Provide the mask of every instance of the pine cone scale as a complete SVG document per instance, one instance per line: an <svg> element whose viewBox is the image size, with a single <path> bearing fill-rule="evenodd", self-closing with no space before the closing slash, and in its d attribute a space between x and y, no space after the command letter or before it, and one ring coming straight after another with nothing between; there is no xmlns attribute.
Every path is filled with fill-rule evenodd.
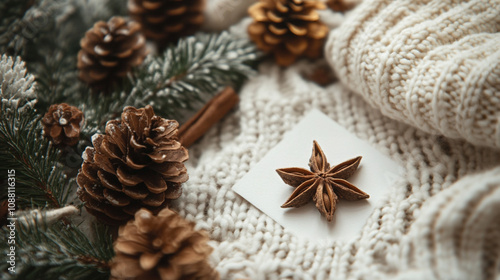
<svg viewBox="0 0 500 280"><path fill-rule="evenodd" d="M150 193L147 197L142 200L142 203L149 206L156 207L160 207L165 201L165 197L166 199L165 193L161 193L156 195L154 195Z"/></svg>
<svg viewBox="0 0 500 280"><path fill-rule="evenodd" d="M94 187L96 182L93 182L87 179L81 179L77 181L77 182L82 185L88 195L92 197L92 199L96 200L97 201L104 201L105 199L104 195L103 194L103 190Z"/></svg>
<svg viewBox="0 0 500 280"><path fill-rule="evenodd" d="M183 173L177 176L167 176L170 182L179 183L185 182L188 178L188 177L187 173Z"/></svg>
<svg viewBox="0 0 500 280"><path fill-rule="evenodd" d="M266 8L271 8L271 7L261 2L259 2L249 7L248 11L252 16L255 22L263 22L267 21L266 10Z"/></svg>
<svg viewBox="0 0 500 280"><path fill-rule="evenodd" d="M125 161L125 163L126 165L131 168L135 170L140 170L146 167L148 165L144 164L136 163L133 159L132 160L128 154Z"/></svg>
<svg viewBox="0 0 500 280"><path fill-rule="evenodd" d="M154 11L155 10L159 9L162 5L162 2L156 1L142 1L142 4L145 9ZM138 5L135 6L139 7Z"/></svg>
<svg viewBox="0 0 500 280"><path fill-rule="evenodd" d="M281 36L281 35L285 35L288 31L288 29L287 28L283 28L280 26L273 25L269 25L269 30L274 34Z"/></svg>
<svg viewBox="0 0 500 280"><path fill-rule="evenodd" d="M122 188L120 183L119 180L116 179L116 177L106 172L100 171L100 169L97 173L99 180L103 185L105 187L111 190L118 191L122 191Z"/></svg>
<svg viewBox="0 0 500 280"><path fill-rule="evenodd" d="M309 37L317 40L321 40L321 39L326 37L329 31L328 27L322 24L316 23L310 23L308 27L308 35Z"/></svg>
<svg viewBox="0 0 500 280"><path fill-rule="evenodd" d="M60 126L53 126L50 130L49 134L51 138L55 138L59 136L62 131L62 127Z"/></svg>
<svg viewBox="0 0 500 280"><path fill-rule="evenodd" d="M116 175L121 184L125 186L134 187L138 185L144 181L135 173L129 172L129 170L124 170L124 167L120 166L116 171Z"/></svg>
<svg viewBox="0 0 500 280"><path fill-rule="evenodd" d="M168 16L176 16L181 15L188 11L188 7L183 5L176 8L173 8L166 11L165 14Z"/></svg>
<svg viewBox="0 0 500 280"><path fill-rule="evenodd" d="M176 199L180 197L182 193L181 186L180 184L171 183L170 185L169 183L169 191L167 192L165 192L165 199L167 199L171 200Z"/></svg>
<svg viewBox="0 0 500 280"><path fill-rule="evenodd" d="M285 42L286 49L295 55L298 55L302 53L306 50L308 46L308 41L304 38L302 38L298 37L300 38L295 38L286 43Z"/></svg>
<svg viewBox="0 0 500 280"><path fill-rule="evenodd" d="M160 252L154 253L156 254L145 252L140 256L139 262L141 267L146 270L150 270L155 267L163 256L164 255Z"/></svg>
<svg viewBox="0 0 500 280"><path fill-rule="evenodd" d="M142 173L142 174L138 176L142 179L149 191L154 194L157 194L165 192L168 188L168 187L165 181L162 176L156 173L150 172L146 173ZM171 178L169 178L170 182Z"/></svg>
<svg viewBox="0 0 500 280"><path fill-rule="evenodd" d="M136 200L140 200L144 199L148 196L149 192L145 189L133 186L123 186L123 192L128 196Z"/></svg>
<svg viewBox="0 0 500 280"><path fill-rule="evenodd" d="M263 38L265 43L269 45L275 45L273 46L280 44L282 41L283 40L279 37L272 34L265 34Z"/></svg>
<svg viewBox="0 0 500 280"><path fill-rule="evenodd" d="M165 162L151 167L151 169L165 177L176 177L187 173L186 167L182 164L181 164L174 162Z"/></svg>
<svg viewBox="0 0 500 280"><path fill-rule="evenodd" d="M185 27L184 24L181 23L170 25L164 27L164 32L171 33L176 33L181 31L186 28Z"/></svg>
<svg viewBox="0 0 500 280"><path fill-rule="evenodd" d="M114 168L113 164L110 162L109 158L104 155L104 154L97 152L94 156L94 163L102 170L108 173L112 174L116 174L117 172Z"/></svg>
<svg viewBox="0 0 500 280"><path fill-rule="evenodd" d="M74 138L79 136L80 132L80 126L76 125L72 123L69 123L67 126L63 127L65 135L70 138Z"/></svg>
<svg viewBox="0 0 500 280"><path fill-rule="evenodd" d="M183 149L173 150L164 150L156 151L150 154L148 154L148 156L153 162L158 163L162 163L166 161L184 161L188 159L188 153L186 149L182 148Z"/></svg>
<svg viewBox="0 0 500 280"><path fill-rule="evenodd" d="M294 15L289 17L296 20L309 21L316 21L320 19L318 12L312 11L308 14L304 15Z"/></svg>
<svg viewBox="0 0 500 280"><path fill-rule="evenodd" d="M115 206L119 206L122 207L130 204L131 200L128 196L120 192L115 191L108 189L103 189L103 194L107 201L109 201L111 205Z"/></svg>

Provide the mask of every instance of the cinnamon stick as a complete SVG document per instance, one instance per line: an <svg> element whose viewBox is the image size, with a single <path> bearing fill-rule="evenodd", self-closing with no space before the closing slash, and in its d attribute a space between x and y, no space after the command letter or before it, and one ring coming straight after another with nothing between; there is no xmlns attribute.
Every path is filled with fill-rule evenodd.
<svg viewBox="0 0 500 280"><path fill-rule="evenodd" d="M239 101L239 97L231 87L227 87L214 97L195 115L179 128L178 135L180 143L187 148L203 135L214 125L228 113Z"/></svg>

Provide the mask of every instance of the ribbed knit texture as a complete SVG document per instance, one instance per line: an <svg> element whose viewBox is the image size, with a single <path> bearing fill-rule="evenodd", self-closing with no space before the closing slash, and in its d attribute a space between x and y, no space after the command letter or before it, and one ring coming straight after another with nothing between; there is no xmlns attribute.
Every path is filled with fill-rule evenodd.
<svg viewBox="0 0 500 280"><path fill-rule="evenodd" d="M410 279L453 279L433 274L454 264L462 264L460 272L464 279L483 279L483 266L489 265L491 272L499 260L498 238L500 231L498 227L487 227L500 212L494 201L500 199L498 169L489 173L483 173L452 185L467 174L481 171L500 164L500 154L492 149L477 147L459 140L449 140L441 136L433 136L384 116L361 98L338 83L325 88L304 80L299 73L313 68L302 63L283 70L269 62L260 66L260 74L248 82L242 90L239 108L206 134L202 140L190 148L190 159L187 163L190 180L184 184L184 191L174 208L187 218L196 221L198 227L209 231L215 248L212 259L223 279L388 279L395 277ZM390 194L386 199L387 203L374 211L361 232L349 242L306 242L298 239L230 189L242 177L273 147L282 139L284 133L292 129L312 108L317 108L351 132L402 164L406 168L405 178L388 186ZM489 213L483 220L479 217L484 213ZM451 235L457 237L452 240L445 240ZM415 274L404 274L411 269Z"/></svg>
<svg viewBox="0 0 500 280"><path fill-rule="evenodd" d="M341 27L332 32L326 48L326 57L337 73L341 81L355 92L360 94L373 106L377 108L385 115L412 125L430 133L465 139L474 144L500 148L500 32L500 0L366 0L348 17Z"/></svg>
<svg viewBox="0 0 500 280"><path fill-rule="evenodd" d="M246 83L240 93L241 101L238 107L207 133L202 140L190 148L190 159L187 163L190 180L184 184L184 192L173 207L182 215L210 233L214 248L212 260L222 279L370 279L426 280L431 279L500 279L500 229L498 225L500 192L500 150L477 146L456 138L464 138L473 143L498 147L498 86L498 35L491 33L498 29L498 10L492 7L499 1L428 1L428 7L421 0L405 1L376 0L367 2L347 15L347 20L332 36L326 50L328 60L334 67L341 81L324 88L303 79L301 73L312 72L314 66L302 61L285 69L270 63L260 64L259 75ZM400 163L405 169L405 177L387 186L390 191L383 206L375 209L360 233L348 242L333 241L329 242L300 240L232 191L232 187L313 108L319 109L349 131ZM248 19L234 26L229 29L244 36ZM338 13L329 17L332 29L344 17ZM412 43L422 50L410 59ZM218 3L228 3L232 0L212 0ZM448 34L458 35L456 43ZM227 21L234 24L234 17Z"/></svg>

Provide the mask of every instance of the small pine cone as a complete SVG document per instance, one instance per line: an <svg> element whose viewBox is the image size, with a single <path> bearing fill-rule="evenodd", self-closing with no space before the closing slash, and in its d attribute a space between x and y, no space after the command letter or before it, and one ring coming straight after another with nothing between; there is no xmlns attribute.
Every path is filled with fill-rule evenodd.
<svg viewBox="0 0 500 280"><path fill-rule="evenodd" d="M128 0L128 9L131 17L142 24L143 31L147 38L152 39L163 45L169 42L174 42L184 36L193 34L198 31L204 20L203 12L205 7L205 0Z"/></svg>
<svg viewBox="0 0 500 280"><path fill-rule="evenodd" d="M319 20L318 9L325 9L326 7L324 3L317 0L261 0L249 8L249 13L255 21L248 26L248 32L250 37L262 51L273 53L278 64L282 66L287 66L293 63L298 57L305 56L309 58L319 58L322 54L324 42L329 30L327 26Z"/></svg>
<svg viewBox="0 0 500 280"><path fill-rule="evenodd" d="M213 249L206 243L209 239L206 233L194 230L194 223L188 221L166 207L154 217L151 212L144 209L139 210L135 215L135 219L120 227L118 237L114 244L115 256L111 262L111 280L140 279L156 280L181 279L215 280L220 278L217 271L212 268L207 260Z"/></svg>
<svg viewBox="0 0 500 280"><path fill-rule="evenodd" d="M84 161L77 177L79 198L85 203L86 210L105 223L112 225L122 224L130 219L137 210L144 207L156 213L168 205L171 200L176 199L181 195L181 184L188 180L188 174L183 162L188 159L188 151L177 141L178 123L174 120L167 120L155 115L152 106L139 109L131 107L125 107L120 120L107 121L104 135L98 134L93 137L92 141L94 147L88 147L83 153Z"/></svg>
<svg viewBox="0 0 500 280"><path fill-rule="evenodd" d="M107 89L129 73L133 67L140 65L143 61L147 53L145 36L141 33L141 27L139 23L119 17L113 17L108 22L100 21L94 24L94 26L86 32L85 36L80 42L81 49L78 54L78 60L79 78L93 87L100 89Z"/></svg>
<svg viewBox="0 0 500 280"><path fill-rule="evenodd" d="M50 139L55 145L62 146L72 146L78 143L80 136L80 131L84 121L83 113L77 108L64 103L56 104L50 106L48 111L44 116L41 121L43 125L44 135Z"/></svg>

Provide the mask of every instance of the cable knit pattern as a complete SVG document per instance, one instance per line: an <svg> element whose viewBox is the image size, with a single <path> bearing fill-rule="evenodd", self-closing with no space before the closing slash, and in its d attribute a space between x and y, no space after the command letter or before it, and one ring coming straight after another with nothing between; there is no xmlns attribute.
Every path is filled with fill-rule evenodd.
<svg viewBox="0 0 500 280"><path fill-rule="evenodd" d="M387 0L366 0L348 17L341 27L331 32L325 51L327 59L337 73L341 81L355 92L360 94L373 106L379 109L385 115L412 125L428 132L454 138L462 138L474 144L500 148L500 32L500 0L403 0L399 1Z"/></svg>
<svg viewBox="0 0 500 280"><path fill-rule="evenodd" d="M241 91L239 108L208 132L200 142L192 146L187 164L190 179L184 186L183 194L173 207L183 216L196 222L198 227L210 232L214 248L212 260L222 279L382 279L414 277L410 279L452 279L446 275L433 274L436 270L447 269L454 263L470 263L471 268L462 269L464 279L481 279L484 275L492 279L499 274L495 266L499 260L498 231L491 219L499 215L498 202L498 170L481 173L475 177L460 179L468 174L480 172L500 164L500 154L489 148L476 147L460 140L450 140L441 136L434 136L384 116L358 96L339 83L323 88L301 78L301 72L314 66L303 63L284 69L265 62L261 66L259 75L247 82ZM317 108L351 132L402 164L406 170L405 177L389 186L390 192L384 205L375 209L360 234L348 242L333 241L325 242L300 240L232 191L232 186L240 179L313 108ZM489 267L489 273L478 269L482 265ZM404 275L407 268L418 273Z"/></svg>
<svg viewBox="0 0 500 280"><path fill-rule="evenodd" d="M397 279L414 279L414 275L425 275L425 279L494 279L498 272L497 269L500 264L500 223L498 223L498 216L500 212L500 167L487 172L465 178L427 201L422 208L422 212L412 226L408 236L404 239L402 247L403 272Z"/></svg>

